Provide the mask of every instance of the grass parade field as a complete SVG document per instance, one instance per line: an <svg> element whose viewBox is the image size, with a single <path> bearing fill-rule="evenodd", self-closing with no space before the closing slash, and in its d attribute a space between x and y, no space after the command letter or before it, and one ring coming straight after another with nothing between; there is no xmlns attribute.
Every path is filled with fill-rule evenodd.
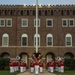
<svg viewBox="0 0 75 75"><path fill-rule="evenodd" d="M75 75L75 70L72 70L68 71L63 72L65 73L54 72L54 74L59 75ZM8 71L1 71L0 69L0 75L16 75L20 73L21 72L17 72L11 73Z"/></svg>
<svg viewBox="0 0 75 75"><path fill-rule="evenodd" d="M75 70L70 70L68 71L63 72L65 73L53 72L57 75L75 75Z"/></svg>
<svg viewBox="0 0 75 75"><path fill-rule="evenodd" d="M19 73L21 72L17 72L11 73L8 71L6 71L0 70L0 75L17 75Z"/></svg>

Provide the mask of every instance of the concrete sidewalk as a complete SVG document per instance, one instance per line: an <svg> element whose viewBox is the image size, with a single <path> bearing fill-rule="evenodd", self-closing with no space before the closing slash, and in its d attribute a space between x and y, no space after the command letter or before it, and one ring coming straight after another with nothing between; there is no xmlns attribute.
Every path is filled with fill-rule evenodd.
<svg viewBox="0 0 75 75"><path fill-rule="evenodd" d="M44 70L43 73L39 73L38 75L55 75L57 74L51 73L50 73L46 70ZM19 75L35 75L35 73L31 73L30 70L27 70L26 72L18 74Z"/></svg>

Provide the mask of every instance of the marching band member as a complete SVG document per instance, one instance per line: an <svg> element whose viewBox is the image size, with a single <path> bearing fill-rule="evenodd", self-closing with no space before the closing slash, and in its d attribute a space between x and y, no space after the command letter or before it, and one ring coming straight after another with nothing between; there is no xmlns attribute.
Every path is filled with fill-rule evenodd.
<svg viewBox="0 0 75 75"><path fill-rule="evenodd" d="M43 72L43 64L42 60L39 64L40 70L40 72Z"/></svg>
<svg viewBox="0 0 75 75"><path fill-rule="evenodd" d="M60 65L61 63L61 71L63 74L64 70L64 60L61 60Z"/></svg>
<svg viewBox="0 0 75 75"><path fill-rule="evenodd" d="M39 64L36 58L35 65L35 74L38 75L39 71Z"/></svg>
<svg viewBox="0 0 75 75"><path fill-rule="evenodd" d="M14 72L13 69L14 66L12 62L9 63L10 69L10 73Z"/></svg>
<svg viewBox="0 0 75 75"><path fill-rule="evenodd" d="M34 63L33 60L30 64L31 72L34 72Z"/></svg>
<svg viewBox="0 0 75 75"><path fill-rule="evenodd" d="M50 62L48 60L47 64L48 72L50 72L50 67L49 66Z"/></svg>
<svg viewBox="0 0 75 75"><path fill-rule="evenodd" d="M24 72L24 63L22 62L20 62L20 71L21 73Z"/></svg>
<svg viewBox="0 0 75 75"><path fill-rule="evenodd" d="M52 60L50 64L50 72L52 72L53 74L54 70L54 61Z"/></svg>

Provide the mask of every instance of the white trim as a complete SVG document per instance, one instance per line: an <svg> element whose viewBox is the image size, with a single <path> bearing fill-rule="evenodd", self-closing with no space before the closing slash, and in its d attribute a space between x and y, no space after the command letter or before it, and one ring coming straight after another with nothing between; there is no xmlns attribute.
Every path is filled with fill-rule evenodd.
<svg viewBox="0 0 75 75"><path fill-rule="evenodd" d="M53 35L51 34L47 34L46 39L46 46L49 47L53 47ZM51 37L52 39L52 45L48 45L48 37Z"/></svg>
<svg viewBox="0 0 75 75"><path fill-rule="evenodd" d="M12 27L12 19L11 18L7 18L6 21L6 25L7 27ZM9 26L8 24L8 20L11 20L11 25Z"/></svg>
<svg viewBox="0 0 75 75"><path fill-rule="evenodd" d="M0 27L6 27L5 26L5 18L0 18ZM2 26L1 24L1 20L4 20L4 25Z"/></svg>
<svg viewBox="0 0 75 75"><path fill-rule="evenodd" d="M36 22L35 24L36 19L34 19L34 27L36 27ZM39 26L37 27L40 27L40 19L38 19L39 23Z"/></svg>
<svg viewBox="0 0 75 75"><path fill-rule="evenodd" d="M74 19L69 19L69 27L74 27ZM73 26L70 25L70 20L73 20Z"/></svg>
<svg viewBox="0 0 75 75"><path fill-rule="evenodd" d="M28 19L24 19L25 18L21 19L21 26L24 27L28 27L28 23ZM24 20L27 22L27 25L24 26L23 23Z"/></svg>
<svg viewBox="0 0 75 75"><path fill-rule="evenodd" d="M68 19L62 19L62 27L68 27ZM66 22L66 26L63 25L63 21L65 20Z"/></svg>
<svg viewBox="0 0 75 75"><path fill-rule="evenodd" d="M26 34L22 34L21 39L21 47L25 47L28 46L28 35ZM27 42L26 46L23 46L22 43L22 37L26 37L27 38Z"/></svg>
<svg viewBox="0 0 75 75"><path fill-rule="evenodd" d="M46 27L53 27L53 19L46 19ZM52 25L50 26L47 25L47 21L50 20L52 23Z"/></svg>
<svg viewBox="0 0 75 75"><path fill-rule="evenodd" d="M72 47L72 35L70 34L66 34L65 38L65 46L68 47ZM71 45L67 45L67 39L66 38L69 37L71 38Z"/></svg>

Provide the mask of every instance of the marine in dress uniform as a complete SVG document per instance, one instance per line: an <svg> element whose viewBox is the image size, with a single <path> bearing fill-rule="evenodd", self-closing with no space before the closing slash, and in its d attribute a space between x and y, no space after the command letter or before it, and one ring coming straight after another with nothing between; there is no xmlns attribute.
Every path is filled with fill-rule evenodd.
<svg viewBox="0 0 75 75"><path fill-rule="evenodd" d="M64 71L64 60L62 60L60 61L61 69L60 67L62 74Z"/></svg>
<svg viewBox="0 0 75 75"><path fill-rule="evenodd" d="M43 62L40 62L39 64L40 72L43 72L43 65L44 67Z"/></svg>
<svg viewBox="0 0 75 75"><path fill-rule="evenodd" d="M25 64L22 62L20 62L20 71L21 73L24 72L24 68Z"/></svg>
<svg viewBox="0 0 75 75"><path fill-rule="evenodd" d="M10 73L14 72L13 71L13 66L14 66L12 62L9 63L10 69Z"/></svg>
<svg viewBox="0 0 75 75"><path fill-rule="evenodd" d="M31 62L30 64L31 72L34 72L34 62Z"/></svg>
<svg viewBox="0 0 75 75"><path fill-rule="evenodd" d="M50 65L49 67L50 61L49 62L48 60L47 65L48 72L50 72Z"/></svg>
<svg viewBox="0 0 75 75"><path fill-rule="evenodd" d="M50 72L53 73L54 71L54 61L51 61L50 66Z"/></svg>
<svg viewBox="0 0 75 75"><path fill-rule="evenodd" d="M39 64L36 58L35 65L35 74L38 75L39 71Z"/></svg>

